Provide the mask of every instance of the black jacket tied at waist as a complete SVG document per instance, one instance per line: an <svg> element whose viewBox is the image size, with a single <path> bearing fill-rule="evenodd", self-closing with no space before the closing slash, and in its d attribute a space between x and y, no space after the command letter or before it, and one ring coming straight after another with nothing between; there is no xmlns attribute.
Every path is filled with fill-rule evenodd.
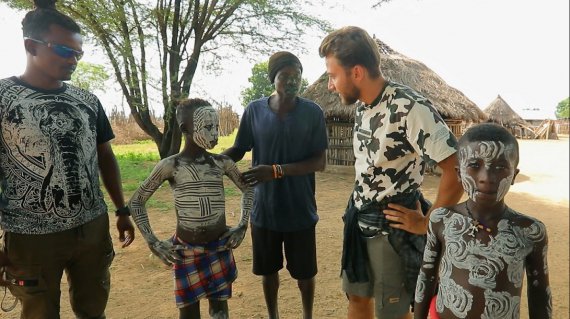
<svg viewBox="0 0 570 319"><path fill-rule="evenodd" d="M401 205L411 209L416 209L416 201L420 200L422 212L426 215L431 205L422 195L419 191L414 191L413 193L401 194L385 198L382 201L364 204L359 210L355 205L351 194L344 217L344 234L342 258L342 268L350 282L369 282L367 266L368 264L368 256L365 242L362 236L358 222L360 215L365 216L370 216L372 212L378 214L375 226L388 233L388 238L390 243L395 251L401 259L405 274L405 287L408 292L413 295L415 291L417 279L421 265L426 241L426 235L417 235L398 229L388 226L389 222L385 217L383 210L387 208L388 203L393 203Z"/></svg>

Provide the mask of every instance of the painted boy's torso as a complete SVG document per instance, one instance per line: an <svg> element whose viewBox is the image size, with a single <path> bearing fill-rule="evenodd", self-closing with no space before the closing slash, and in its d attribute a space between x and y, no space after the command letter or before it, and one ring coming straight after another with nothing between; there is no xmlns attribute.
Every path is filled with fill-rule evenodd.
<svg viewBox="0 0 570 319"><path fill-rule="evenodd" d="M163 182L167 180L173 192L177 221L176 235L185 242L193 244L201 244L216 240L228 229L225 216L225 198L223 182L223 176L226 175L242 190L247 188L235 163L226 156L205 153L205 155L196 159L191 159L177 155L161 160L150 175L141 186L136 195L140 196L141 200L134 201L135 209L143 209L139 203L146 201ZM148 220L140 220L144 230L147 224L149 228L148 233L151 233Z"/></svg>
<svg viewBox="0 0 570 319"><path fill-rule="evenodd" d="M441 244L439 270L439 288L436 307L442 318L480 318L484 319L519 318L522 286L527 257L536 249L542 249L543 269L527 269L529 285L538 284L539 277L547 274L546 254L547 246L536 245L545 240L546 232L545 226L541 222L508 209L498 223L496 228L488 232L482 229L476 232L472 230L472 218L448 209L440 209L432 212L433 233L429 234L424 259L425 267L434 267L436 252L431 249L437 239ZM421 271L420 277L426 275ZM423 293L420 288L418 293Z"/></svg>

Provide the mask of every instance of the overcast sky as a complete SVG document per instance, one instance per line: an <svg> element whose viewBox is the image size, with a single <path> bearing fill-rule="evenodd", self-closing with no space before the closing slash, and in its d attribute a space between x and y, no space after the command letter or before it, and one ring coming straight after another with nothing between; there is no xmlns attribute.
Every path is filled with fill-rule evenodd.
<svg viewBox="0 0 570 319"><path fill-rule="evenodd" d="M355 25L362 27L402 54L422 62L437 73L449 84L460 90L483 109L499 94L517 111L524 113L524 109L539 108L551 115L559 101L569 96L569 0L395 0L377 9L370 8L373 1L363 0L339 1L346 4L331 8L321 7L317 13L336 27ZM239 92L248 85L247 79L255 61L244 60L230 63L220 77L200 70L194 81L192 95L201 95L205 92L215 99L229 101L240 114ZM22 43L20 21L25 13L15 12L0 3L0 27L3 31L2 56L0 63L0 78L23 73L25 65L25 56ZM312 83L325 71L324 62L318 55L317 50L323 35L310 34L296 47L282 47L276 46L276 50L288 50L299 55L304 67L304 76ZM120 97L112 93L112 89L100 96L107 108L120 104ZM106 61L100 56L90 56L88 52L84 60L100 63ZM269 57L257 57L257 62ZM303 54L300 47L304 47L307 52Z"/></svg>

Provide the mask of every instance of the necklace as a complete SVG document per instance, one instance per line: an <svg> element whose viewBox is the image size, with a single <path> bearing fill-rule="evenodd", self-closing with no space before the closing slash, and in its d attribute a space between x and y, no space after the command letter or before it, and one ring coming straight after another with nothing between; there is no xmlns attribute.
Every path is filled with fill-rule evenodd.
<svg viewBox="0 0 570 319"><path fill-rule="evenodd" d="M467 200L465 203L465 207L468 214L471 218L472 219L471 224L469 228L469 235L474 238L479 231L480 230L484 230L488 233L491 233L492 229L486 226L474 217L471 212L468 205ZM505 213L508 207L505 204L505 208L501 214L501 216Z"/></svg>

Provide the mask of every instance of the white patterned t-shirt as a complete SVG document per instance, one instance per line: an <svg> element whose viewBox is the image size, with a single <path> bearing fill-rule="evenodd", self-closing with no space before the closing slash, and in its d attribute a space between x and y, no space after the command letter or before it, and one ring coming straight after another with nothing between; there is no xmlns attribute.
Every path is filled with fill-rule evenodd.
<svg viewBox="0 0 570 319"><path fill-rule="evenodd" d="M13 77L0 80L0 225L4 231L23 234L44 234L58 232L82 225L107 212L107 208L100 190L97 155L97 145L108 141L114 137L109 122L97 97L89 92L67 84L56 90L43 90L32 87Z"/></svg>

